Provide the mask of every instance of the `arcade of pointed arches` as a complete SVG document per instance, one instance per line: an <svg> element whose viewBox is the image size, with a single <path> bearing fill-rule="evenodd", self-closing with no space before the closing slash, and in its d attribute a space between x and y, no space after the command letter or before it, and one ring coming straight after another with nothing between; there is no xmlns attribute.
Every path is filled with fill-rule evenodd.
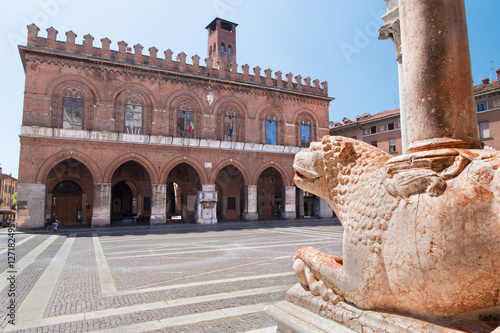
<svg viewBox="0 0 500 333"><path fill-rule="evenodd" d="M46 197L45 212L46 220L55 216L69 225L92 225L94 211L103 209L95 199L103 195L96 193L99 184L110 184L110 193L107 193L109 220L112 225L116 223L137 222L150 223L152 218L159 219L164 223L174 220L189 222L197 222L197 206L199 191L208 184L213 184L217 195L217 221L243 220L251 208L249 186L256 186L257 192L253 198L255 211L259 219L283 218L287 189L292 183L292 175L288 175L281 166L270 162L262 166L252 174L239 160L227 159L217 164L209 177L199 163L194 158L178 158L166 164L160 174L146 157L136 153L125 154L110 162L103 173L94 161L86 155L77 151L58 153L48 159L41 168L37 179L46 184Z"/></svg>

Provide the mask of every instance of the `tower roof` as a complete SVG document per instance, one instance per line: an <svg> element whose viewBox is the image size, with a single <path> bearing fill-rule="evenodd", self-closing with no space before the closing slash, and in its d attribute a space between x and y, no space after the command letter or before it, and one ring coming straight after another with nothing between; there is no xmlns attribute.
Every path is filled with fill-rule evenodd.
<svg viewBox="0 0 500 333"><path fill-rule="evenodd" d="M218 17L216 17L212 22L205 27L205 29L207 29L215 24L216 21L219 20L223 22L223 23L227 23L231 24L235 26L238 26L238 24L227 20L222 19Z"/></svg>

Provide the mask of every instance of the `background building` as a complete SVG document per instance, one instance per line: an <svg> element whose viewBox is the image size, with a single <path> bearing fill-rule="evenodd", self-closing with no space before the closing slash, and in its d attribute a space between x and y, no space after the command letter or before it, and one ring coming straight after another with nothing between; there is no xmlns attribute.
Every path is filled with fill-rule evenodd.
<svg viewBox="0 0 500 333"><path fill-rule="evenodd" d="M476 114L478 123L480 139L486 147L491 147L497 150L500 150L500 69L496 69L497 79L490 83L488 79L483 79L482 84L474 87L474 93L476 105Z"/></svg>
<svg viewBox="0 0 500 333"><path fill-rule="evenodd" d="M197 55L191 57L191 65L186 62L187 55L181 52L174 61L170 50L164 51L164 58L160 58L155 47L149 48L149 56L143 55L143 48L139 43L130 48L124 41L118 42L118 51L110 50L110 39L101 38L102 48L94 47L92 35L85 35L82 46L76 43L76 33L66 32L66 42L56 40L58 32L53 28L47 29L47 38L39 37L37 25L28 26L28 45L19 47L26 75L19 172L18 226L25 228L42 227L45 219L57 215L59 219L70 225L102 226L125 219L142 217L151 224L160 224L176 218L187 222L212 223L223 220L241 219L250 220L274 218L291 219L308 214L306 206L310 196L294 187L292 162L295 153L328 133L328 108L332 98L328 97L327 83L282 73L255 67L251 75L248 65L243 65L239 73L236 61L236 24L217 18L208 25L208 56L203 67ZM313 215L331 216L332 212L324 201L317 200Z"/></svg>
<svg viewBox="0 0 500 333"><path fill-rule="evenodd" d="M402 154L401 141L400 114L399 109L383 111L375 115L366 114L359 116L353 121L344 117L342 123L338 122L331 122L330 135L349 137L369 143L385 151L395 155Z"/></svg>
<svg viewBox="0 0 500 333"><path fill-rule="evenodd" d="M15 194L17 191L17 179L13 178L11 174L6 174L2 173L2 169L0 166L0 223L3 227L6 225L5 221L13 221L15 218Z"/></svg>
<svg viewBox="0 0 500 333"><path fill-rule="evenodd" d="M386 152L397 155L402 154L401 137L400 109L395 109L381 112L375 115L366 114L359 116L353 121L345 117L342 122L330 122L330 134L351 137L374 145ZM497 79L490 83L488 79L483 79L482 84L474 87L474 96L476 104L476 114L478 125L480 138L485 147L500 150L500 69L497 70Z"/></svg>

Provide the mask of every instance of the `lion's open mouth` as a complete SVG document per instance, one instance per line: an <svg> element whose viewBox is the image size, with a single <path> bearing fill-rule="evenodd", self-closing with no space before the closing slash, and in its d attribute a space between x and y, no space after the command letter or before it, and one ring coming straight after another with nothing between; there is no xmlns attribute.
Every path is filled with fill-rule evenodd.
<svg viewBox="0 0 500 333"><path fill-rule="evenodd" d="M297 177L303 180L308 181L313 181L318 178L320 177L318 173L314 171L308 170L305 169L297 165L292 166L294 167L296 176Z"/></svg>

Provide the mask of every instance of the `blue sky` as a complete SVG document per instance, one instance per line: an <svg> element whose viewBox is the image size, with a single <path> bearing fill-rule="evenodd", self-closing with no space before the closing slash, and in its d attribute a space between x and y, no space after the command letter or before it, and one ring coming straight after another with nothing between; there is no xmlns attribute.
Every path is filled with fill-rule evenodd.
<svg viewBox="0 0 500 333"><path fill-rule="evenodd" d="M345 117L352 119L363 112L372 114L399 107L397 69L392 41L378 41L377 30L383 23L379 17L385 12L385 2L381 0L342 1L338 0L201 0L180 1L164 0L144 0L139 2L92 0L22 0L5 2L0 17L2 51L0 53L0 97L3 103L2 119L0 123L0 140L2 144L0 162L4 173L18 174L19 135L22 116L24 85L24 73L16 45L26 43L26 24L35 23L41 30L39 35L45 37L47 28L52 26L59 31L58 40L66 40L65 32L71 30L77 34L77 42L81 43L84 35L88 33L95 37L94 46L100 46L100 38L109 37L112 49L117 49L117 42L124 40L130 47L140 42L146 55L148 47L157 46L160 55L169 47L175 55L184 51L189 59L196 53L203 59L207 56L207 31L203 28L217 16L237 23L237 61L239 66L246 65L290 73L329 82L329 95L335 98L330 107L330 121L338 121ZM500 67L500 29L498 25L500 0L466 0L466 4L474 85L480 84L483 77L496 78L495 70Z"/></svg>

